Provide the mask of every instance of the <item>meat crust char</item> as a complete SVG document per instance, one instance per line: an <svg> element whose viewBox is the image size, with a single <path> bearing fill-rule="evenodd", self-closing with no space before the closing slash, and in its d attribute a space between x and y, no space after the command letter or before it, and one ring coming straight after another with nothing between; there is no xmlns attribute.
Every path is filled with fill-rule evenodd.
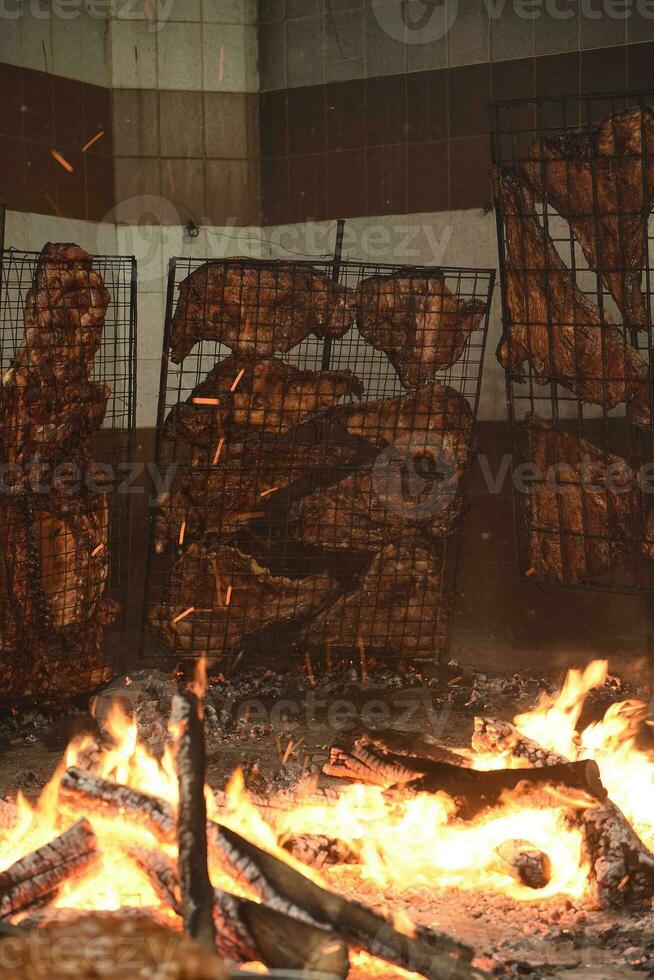
<svg viewBox="0 0 654 980"><path fill-rule="evenodd" d="M170 342L171 360L180 364L200 339L219 341L235 353L264 356L288 351L311 334L319 338L341 338L355 321L354 293L313 268L282 262L258 263L247 258L225 262L206 263L192 272L179 286L179 296L172 322Z"/></svg>
<svg viewBox="0 0 654 980"><path fill-rule="evenodd" d="M567 432L554 430L538 416L530 415L524 421L524 458L535 464L536 477L528 492L518 494L519 517L528 531L528 560L537 580L555 584L577 584L608 577L626 552L637 528L638 503L637 476L625 460Z"/></svg>
<svg viewBox="0 0 654 980"><path fill-rule="evenodd" d="M370 277L359 285L357 300L357 325L362 336L376 349L384 351L395 368L404 387L411 388L433 380L437 371L453 366L460 357L472 331L478 327L486 311L486 304L478 299L464 300L454 296L448 288L442 274L403 270L394 274Z"/></svg>
<svg viewBox="0 0 654 980"><path fill-rule="evenodd" d="M167 437L172 439L181 438L186 444L207 448L215 447L220 434L226 437L248 430L280 434L298 425L314 414L337 403L346 396L363 396L363 383L350 371L317 371L301 370L276 358L262 358L231 355L218 363L192 392L185 403L175 406L166 420L164 430Z"/></svg>
<svg viewBox="0 0 654 980"><path fill-rule="evenodd" d="M79 693L107 678L103 658L104 630L118 615L118 604L103 598L109 571L109 533L108 500L101 487L104 476L91 459L90 439L103 420L110 389L91 378L110 297L88 253L73 244L49 244L42 250L25 304L23 341L0 387L0 453L8 471L11 493L0 502L0 589L2 593L0 620L0 684L6 697L27 697L50 702ZM65 473L93 479L97 490L70 488Z"/></svg>
<svg viewBox="0 0 654 980"><path fill-rule="evenodd" d="M530 154L532 159L524 164L522 170L534 194L545 200L569 222L591 268L597 271L621 312L627 327L648 328L646 305L641 286L645 259L645 240L648 216L652 208L654 189L654 114L650 108L633 108L613 115L590 132L555 134L534 143Z"/></svg>
<svg viewBox="0 0 654 980"><path fill-rule="evenodd" d="M599 310L578 287L537 217L533 193L515 173L495 168L494 175L497 196L503 206L506 252L506 299L510 321L506 326L497 351L499 362L516 379L525 380L525 363L530 363L536 382L546 384L553 380L577 394L580 400L612 409L621 403L627 403L627 415L631 423L643 428L651 428L649 369L648 365L606 313L602 319Z"/></svg>

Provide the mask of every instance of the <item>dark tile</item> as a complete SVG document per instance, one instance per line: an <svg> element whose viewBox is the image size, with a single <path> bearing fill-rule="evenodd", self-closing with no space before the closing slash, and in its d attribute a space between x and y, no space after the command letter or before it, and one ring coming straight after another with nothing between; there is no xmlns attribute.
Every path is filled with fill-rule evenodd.
<svg viewBox="0 0 654 980"><path fill-rule="evenodd" d="M26 138L32 141L46 143L52 146L54 142L54 91L53 76L41 72L23 69L22 76L22 105L23 131ZM8 105L12 103L12 94L10 91L7 97L3 96L1 102ZM20 132L20 125L16 132Z"/></svg>
<svg viewBox="0 0 654 980"><path fill-rule="evenodd" d="M565 10L566 17L562 18L559 11L550 8L544 3L539 17L534 20L534 51L537 56L548 55L578 50L579 44L579 10L575 9L574 4L569 4Z"/></svg>
<svg viewBox="0 0 654 980"><path fill-rule="evenodd" d="M534 53L534 21L531 17L525 18L522 11L517 4L506 4L499 16L490 17L491 60L500 61L528 57Z"/></svg>
<svg viewBox="0 0 654 980"><path fill-rule="evenodd" d="M318 85L301 88L290 89L288 93L288 110L289 154L304 154L314 152L322 152L325 148L325 86Z"/></svg>
<svg viewBox="0 0 654 980"><path fill-rule="evenodd" d="M162 215L171 213L170 203L161 194L161 183L160 162L158 158L138 158L120 157L115 159L115 209L116 221L122 221L131 224L138 224L143 221L144 203L142 199L147 198L147 212L153 209L155 197L160 198Z"/></svg>
<svg viewBox="0 0 654 980"><path fill-rule="evenodd" d="M263 23L259 25L258 36L259 51L258 56L261 89L265 91L285 88L287 84L286 57L285 22L281 20L273 23Z"/></svg>
<svg viewBox="0 0 654 980"><path fill-rule="evenodd" d="M86 207L88 220L101 221L111 214L112 220L116 220L113 211L115 203L115 194L113 164L113 159L89 154L86 159Z"/></svg>
<svg viewBox="0 0 654 980"><path fill-rule="evenodd" d="M327 173L326 154L321 153L292 157L289 162L291 195L289 221L296 222L314 220L322 220L328 216L327 197Z"/></svg>
<svg viewBox="0 0 654 980"><path fill-rule="evenodd" d="M115 152L118 156L157 156L160 152L158 92L153 90L144 90L114 89L112 95L113 137Z"/></svg>
<svg viewBox="0 0 654 980"><path fill-rule="evenodd" d="M83 105L82 82L53 75L54 85L55 142L57 149L79 149L88 141L84 138L83 117Z"/></svg>
<svg viewBox="0 0 654 980"><path fill-rule="evenodd" d="M400 73L406 70L406 48L401 9L402 5L393 0L388 3L365 4L364 21L365 69L368 77Z"/></svg>
<svg viewBox="0 0 654 980"><path fill-rule="evenodd" d="M23 119L24 113L21 108L24 103L23 90L23 70L19 67L7 64L0 63L0 91L3 95L0 99L0 135L5 135L17 139L23 137ZM44 74L44 78L51 78ZM42 73L32 73L38 75Z"/></svg>
<svg viewBox="0 0 654 980"><path fill-rule="evenodd" d="M449 206L451 210L489 207L492 200L489 175L490 161L489 140L483 137L474 137L465 139L452 139L449 143Z"/></svg>
<svg viewBox="0 0 654 980"><path fill-rule="evenodd" d="M415 142L447 138L448 132L448 71L440 71L423 72L407 75L407 138L409 142Z"/></svg>
<svg viewBox="0 0 654 980"><path fill-rule="evenodd" d="M367 145L385 145L404 142L407 136L407 75L394 75L385 77L370 78L366 79L366 107L365 116Z"/></svg>
<svg viewBox="0 0 654 980"><path fill-rule="evenodd" d="M260 131L261 151L262 157L288 156L288 93L285 89L279 91L262 93L260 97Z"/></svg>
<svg viewBox="0 0 654 980"><path fill-rule="evenodd" d="M26 185L25 209L36 213L61 214L57 200L57 170L59 166L54 160L47 145L33 142L25 141L25 165Z"/></svg>
<svg viewBox="0 0 654 980"><path fill-rule="evenodd" d="M72 174L59 165L56 170L56 201L64 217L77 219L87 219L86 192L85 154L69 149L66 153L66 159L74 168Z"/></svg>
<svg viewBox="0 0 654 980"><path fill-rule="evenodd" d="M243 159L248 156L248 97L247 93L225 92L206 92L203 94L197 93L204 102L204 151L207 158L224 158ZM203 155L201 151L189 155ZM162 153L164 144L162 127Z"/></svg>
<svg viewBox="0 0 654 980"><path fill-rule="evenodd" d="M262 225L275 225L287 223L289 219L289 158L264 158L261 162L262 216Z"/></svg>
<svg viewBox="0 0 654 980"><path fill-rule="evenodd" d="M258 7L258 23L266 23L283 20L285 13L285 4L284 0L259 0Z"/></svg>
<svg viewBox="0 0 654 980"><path fill-rule="evenodd" d="M409 148L408 159L408 212L413 213L440 211L447 210L449 198L448 183L448 140L438 140L413 145Z"/></svg>
<svg viewBox="0 0 654 980"><path fill-rule="evenodd" d="M0 184L3 203L11 210L26 211L26 178L32 181L35 177L30 171L29 175L26 170L25 149L22 139L15 139L2 135L0 139ZM38 209L43 213L43 208Z"/></svg>
<svg viewBox="0 0 654 980"><path fill-rule="evenodd" d="M627 20L627 40L629 44L647 41L654 40L654 9L652 5L640 4L634 4Z"/></svg>
<svg viewBox="0 0 654 980"><path fill-rule="evenodd" d="M100 86L92 85L83 85L83 101L84 145L100 132L104 134L85 153L92 155L98 155L111 156L113 151L112 99L110 90Z"/></svg>
<svg viewBox="0 0 654 980"><path fill-rule="evenodd" d="M364 77L365 71L364 50L363 13L362 6L358 8L340 11L326 10L324 27L325 49L325 80L330 82Z"/></svg>
<svg viewBox="0 0 654 980"><path fill-rule="evenodd" d="M512 61L502 61L494 63L491 70L492 80L492 98L499 101L525 98L529 98L534 95L535 87L535 67L533 58L525 58Z"/></svg>
<svg viewBox="0 0 654 980"><path fill-rule="evenodd" d="M637 90L651 89L654 85L654 42L629 45L627 53L628 88L632 91Z"/></svg>
<svg viewBox="0 0 654 980"><path fill-rule="evenodd" d="M192 91L160 91L159 99L160 155L168 157L199 158L204 155L204 141L203 136L204 122L203 93ZM221 99L222 110L227 114L227 106ZM214 95L224 96L224 93L210 93ZM215 127L215 120L212 116L212 123ZM230 100L223 100L226 104ZM234 139L238 139L237 133Z"/></svg>
<svg viewBox="0 0 654 980"><path fill-rule="evenodd" d="M624 47L619 47L585 51L581 51L581 76L580 89L582 93L587 94L610 92L622 92L626 90L627 82L627 53Z"/></svg>
<svg viewBox="0 0 654 980"><path fill-rule="evenodd" d="M490 64L455 68L450 71L449 86L449 129L451 137L460 137L484 134L488 132L488 105L491 93L490 84Z"/></svg>
<svg viewBox="0 0 654 980"><path fill-rule="evenodd" d="M613 16L614 10L610 9L614 5L606 4L582 5L580 12L579 28L580 48L585 49L602 48L615 45L625 45L627 40L627 20L625 8L627 5L615 5L615 9L622 6L622 10L616 10L617 16Z"/></svg>
<svg viewBox="0 0 654 980"><path fill-rule="evenodd" d="M214 226L232 223L241 226L251 223L252 213L250 179L250 169L247 161L231 160L217 160L206 162L206 217Z"/></svg>
<svg viewBox="0 0 654 980"><path fill-rule="evenodd" d="M580 56L578 52L536 58L535 66L535 81L536 95L540 97L578 94L580 90Z"/></svg>
<svg viewBox="0 0 654 980"><path fill-rule="evenodd" d="M390 146L370 147L366 152L367 206L367 214L371 216L406 213L408 208L408 154L414 151L405 144L398 144Z"/></svg>
<svg viewBox="0 0 654 980"><path fill-rule="evenodd" d="M287 83L289 87L318 85L324 81L323 62L323 19L321 13L310 17L286 20L286 61Z"/></svg>
<svg viewBox="0 0 654 980"><path fill-rule="evenodd" d="M327 148L332 151L353 148L364 145L366 140L365 111L365 100L366 96L364 79L350 82L343 82L326 86L326 104Z"/></svg>
<svg viewBox="0 0 654 980"><path fill-rule="evenodd" d="M330 217L339 218L355 217L366 215L366 209L365 152L361 149L329 153L327 158L328 176L328 212Z"/></svg>
<svg viewBox="0 0 654 980"><path fill-rule="evenodd" d="M468 65L473 63L488 62L490 55L490 28L489 9L486 0L469 0L456 6L456 15L453 20L447 36L448 52L448 65L453 66ZM502 20L506 15L511 5L507 4L502 13Z"/></svg>
<svg viewBox="0 0 654 980"><path fill-rule="evenodd" d="M254 159L259 159L261 154L260 133L260 106L259 93L251 92L245 94L245 108L247 140L247 157Z"/></svg>
<svg viewBox="0 0 654 980"><path fill-rule="evenodd" d="M321 4L321 0L285 0L285 14L286 18L297 18L317 14L320 10Z"/></svg>
<svg viewBox="0 0 654 980"><path fill-rule="evenodd" d="M236 195L234 186L235 179L231 164L244 165L244 161L206 161L198 159L180 159L162 158L160 162L161 168L161 184L162 196L170 200L179 211L183 219L191 217L198 223L202 223L202 218L206 215L205 202L205 180L207 187L207 202L224 216L225 221L240 216L241 192ZM235 195L237 199L232 208L224 206L232 202ZM218 164L223 166L216 175L216 168ZM214 224L223 224L222 220L214 220ZM213 210L207 217L214 218ZM220 177L224 177L224 183L220 182ZM211 178L211 194L209 187Z"/></svg>

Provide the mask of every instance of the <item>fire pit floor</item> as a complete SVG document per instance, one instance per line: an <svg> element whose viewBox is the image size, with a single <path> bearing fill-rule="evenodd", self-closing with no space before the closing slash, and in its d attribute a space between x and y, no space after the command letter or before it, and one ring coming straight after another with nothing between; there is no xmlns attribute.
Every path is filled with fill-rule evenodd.
<svg viewBox="0 0 654 980"><path fill-rule="evenodd" d="M453 748L469 746L474 716L482 709L486 686L495 716L510 719L517 710L533 702L534 691L543 683L538 678L514 684L469 676L453 685L451 676L429 688L406 676L390 690L376 685L387 679L373 676L364 690L352 675L342 678L342 690L325 692L318 686L299 687L286 698L296 706L287 716L276 712L277 690L267 691L266 681L219 685L211 689L216 711L213 728L208 733L208 780L215 789L223 789L237 767L243 767L247 784L258 796L292 789L303 772L320 772L334 737L334 705L337 694L354 707L356 725L365 711L369 722L377 711L388 728L387 706L393 728L422 733L436 726L438 739ZM491 890L419 887L405 890L386 890L363 878L356 866L341 866L326 873L327 883L348 898L358 899L380 912L410 916L417 924L438 928L474 945L480 965L499 975L604 980L654 975L654 939L651 932L651 905L620 911L594 911L563 897L540 900L536 891L532 902L515 900ZM69 734L60 721L53 723L31 716L16 725L0 765L0 797L13 798L19 790L34 800L57 768ZM82 714L68 718L73 727L82 723ZM354 966L351 977L365 976ZM402 975L389 968L388 978Z"/></svg>

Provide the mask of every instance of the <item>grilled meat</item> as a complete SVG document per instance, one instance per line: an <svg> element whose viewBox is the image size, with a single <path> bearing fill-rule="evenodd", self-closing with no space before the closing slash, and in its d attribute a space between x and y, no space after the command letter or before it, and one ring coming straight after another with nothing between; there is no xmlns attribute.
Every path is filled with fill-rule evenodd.
<svg viewBox="0 0 654 980"><path fill-rule="evenodd" d="M390 275L375 276L362 281L358 291L357 324L361 335L377 349L384 351L395 368L404 387L411 388L433 380L436 372L451 366L459 359L472 331L477 328L486 310L486 304L478 299L464 300L452 295L445 283L444 276L438 273L428 274L404 270Z"/></svg>
<svg viewBox="0 0 654 980"><path fill-rule="evenodd" d="M179 364L201 339L219 341L236 353L264 355L288 351L311 334L319 338L343 336L354 323L355 315L354 296L349 290L309 266L284 262L258 262L248 259L207 263L194 270L179 286L179 297L173 319L170 345L172 362Z"/></svg>
<svg viewBox="0 0 654 980"><path fill-rule="evenodd" d="M536 215L534 197L527 185L513 173L495 169L496 193L503 206L506 244L506 299L510 317L497 351L498 360L513 377L523 381L526 361L531 366L535 380L542 385L555 381L578 395L582 400L611 409L626 401L629 420L640 427L649 428L652 422L649 401L649 373L647 364L606 314L602 319L599 310L578 287Z"/></svg>

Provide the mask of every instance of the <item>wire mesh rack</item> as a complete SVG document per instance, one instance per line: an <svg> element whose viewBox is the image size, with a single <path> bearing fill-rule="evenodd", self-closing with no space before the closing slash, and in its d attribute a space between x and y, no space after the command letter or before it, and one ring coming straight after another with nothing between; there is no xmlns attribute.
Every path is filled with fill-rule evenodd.
<svg viewBox="0 0 654 980"><path fill-rule="evenodd" d="M124 613L127 603L131 500L128 492L135 414L136 263L133 258L90 255L75 245L48 245L39 253L8 249L1 253L0 270L0 460L1 466L0 523L0 702L14 705L22 701L61 702L94 688L122 666Z"/></svg>
<svg viewBox="0 0 654 980"><path fill-rule="evenodd" d="M521 571L534 582L650 595L654 589L654 517L651 470L654 455L652 415L652 229L650 219L654 193L654 95L650 93L512 101L493 103L491 133L504 323L498 357L505 368L516 472L514 500Z"/></svg>
<svg viewBox="0 0 654 980"><path fill-rule="evenodd" d="M203 655L231 670L247 653L247 663L270 663L281 657L435 660L447 647L459 528L472 449L494 272L456 268L421 268L361 263L172 259L170 271L158 419L157 464L173 479L152 520L147 579L145 658L159 656L162 649L179 660Z"/></svg>

